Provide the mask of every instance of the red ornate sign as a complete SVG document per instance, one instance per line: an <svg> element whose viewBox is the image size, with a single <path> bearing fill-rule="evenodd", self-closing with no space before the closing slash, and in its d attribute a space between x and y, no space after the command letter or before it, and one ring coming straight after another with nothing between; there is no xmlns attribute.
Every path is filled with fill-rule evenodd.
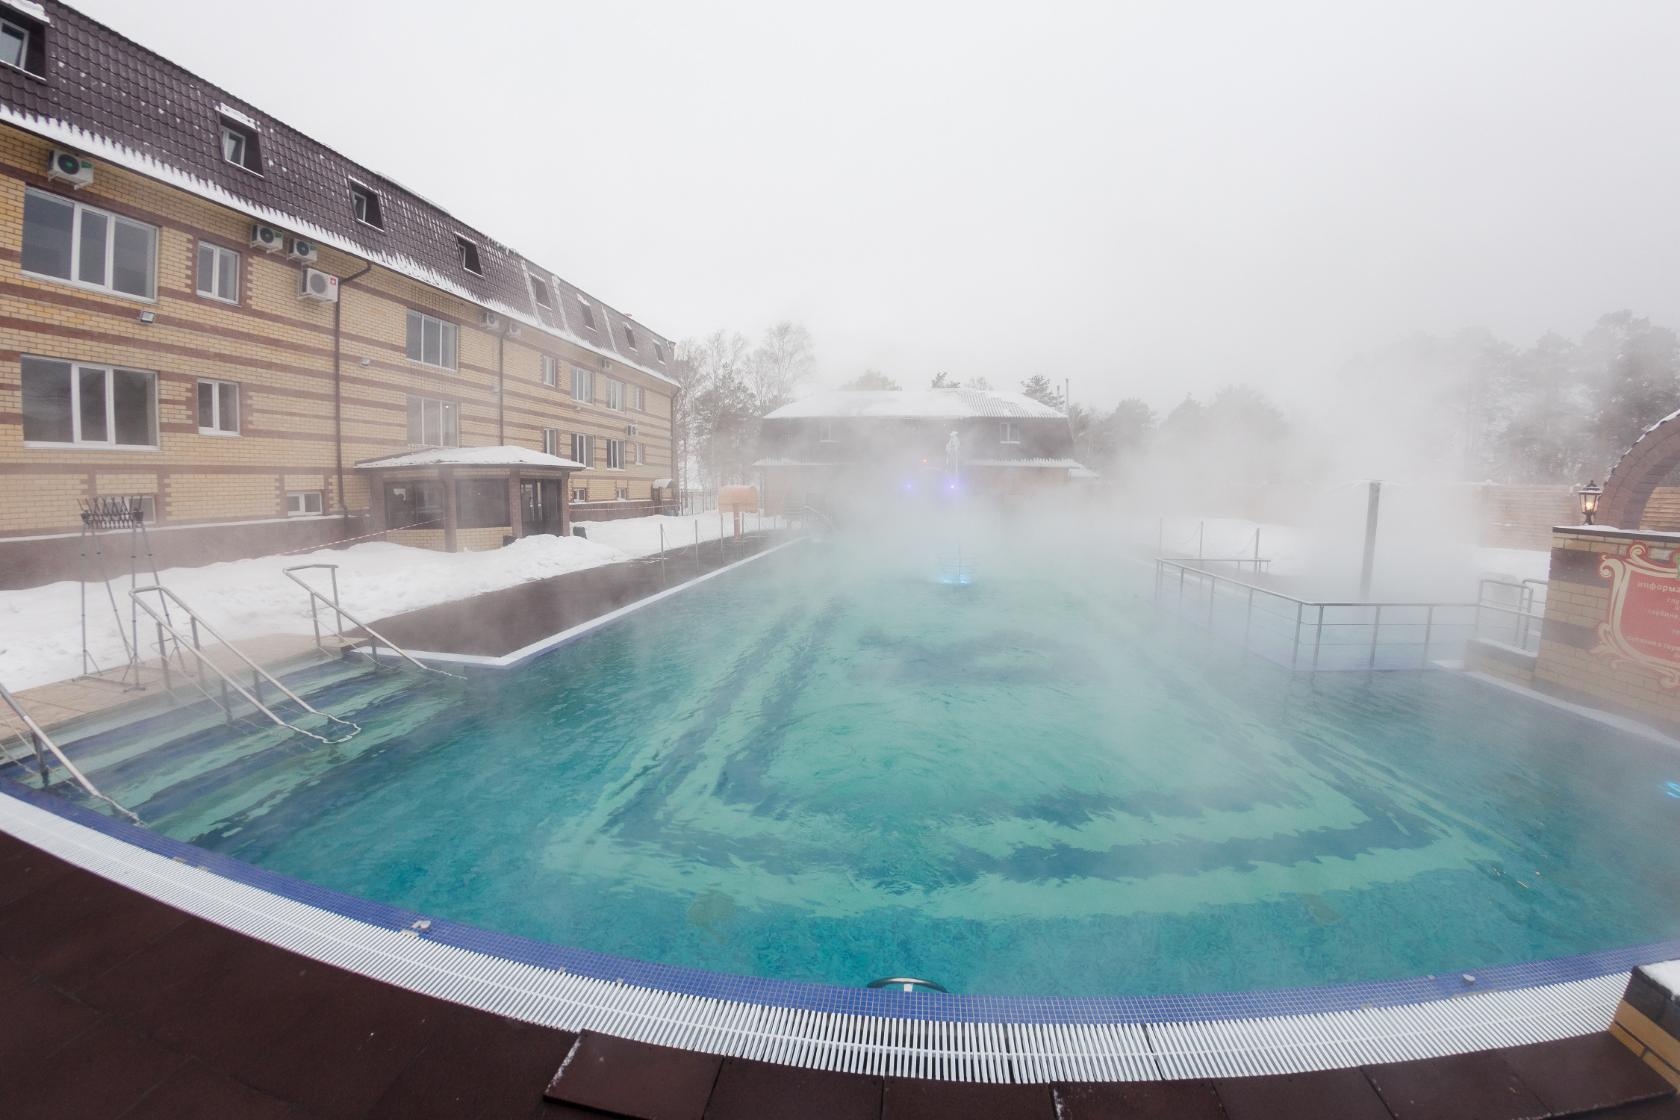
<svg viewBox="0 0 1680 1120"><path fill-rule="evenodd" d="M1609 656L1617 666L1634 665L1653 671L1666 689L1680 686L1680 552L1665 566L1647 559L1647 546L1641 542L1630 545L1626 559L1607 555L1600 560L1599 574L1611 580L1611 598L1608 621L1599 625L1596 653Z"/></svg>

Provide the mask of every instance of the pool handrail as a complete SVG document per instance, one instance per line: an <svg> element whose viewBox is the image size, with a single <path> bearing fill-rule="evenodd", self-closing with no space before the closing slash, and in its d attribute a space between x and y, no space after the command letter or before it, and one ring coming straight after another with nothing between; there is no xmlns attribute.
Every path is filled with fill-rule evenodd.
<svg viewBox="0 0 1680 1120"><path fill-rule="evenodd" d="M203 681L203 670L207 667L243 698L276 725L313 739L325 745L344 743L361 731L360 725L316 708L294 692L225 638L177 595L166 587L154 584L135 588L129 592L131 598L156 624L166 689L172 689L165 637L173 638L177 650L191 651L199 666L199 688L209 695ZM307 712L349 729L348 733L332 739L281 718L260 699L261 683L264 679L287 698ZM200 627L241 661L251 670L254 693L243 686L226 670L208 657L200 647ZM156 592L160 603L172 602L188 617L191 631L190 642L141 596ZM222 707L231 714L231 709L224 698Z"/></svg>
<svg viewBox="0 0 1680 1120"><path fill-rule="evenodd" d="M344 633L345 619L368 635L370 655L377 666L377 644L383 644L400 658L422 671L461 680L460 675L424 664L373 628L343 608L339 602L337 571L338 565L321 562L293 566L283 569L283 575L308 592L316 645L324 651L318 615L317 601L330 607L338 617L335 632L341 640L346 640ZM295 573L311 569L327 569L331 572L332 598L328 598Z"/></svg>
<svg viewBox="0 0 1680 1120"><path fill-rule="evenodd" d="M90 796L109 805L137 825L143 823L138 815L98 789L70 759L47 733L29 714L18 700L4 685L0 683L0 698L22 723L29 734L37 756L43 785L48 781L48 772L43 753L43 749L51 754L78 785Z"/></svg>

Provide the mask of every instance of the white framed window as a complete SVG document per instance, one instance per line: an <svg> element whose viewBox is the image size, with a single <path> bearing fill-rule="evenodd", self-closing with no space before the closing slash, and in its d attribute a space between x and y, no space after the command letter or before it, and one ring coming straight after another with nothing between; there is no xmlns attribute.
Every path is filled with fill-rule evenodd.
<svg viewBox="0 0 1680 1120"><path fill-rule="evenodd" d="M609 438L606 442L607 468L615 470L623 469L625 464L625 440Z"/></svg>
<svg viewBox="0 0 1680 1120"><path fill-rule="evenodd" d="M558 456L560 452L560 434L559 429L547 428L542 430L542 449L545 454Z"/></svg>
<svg viewBox="0 0 1680 1120"><path fill-rule="evenodd" d="M654 342L654 348L657 361L663 364L666 360L666 355L664 346L662 342L656 339Z"/></svg>
<svg viewBox="0 0 1680 1120"><path fill-rule="evenodd" d="M158 231L155 227L31 188L25 196L22 269L27 273L86 287L150 300L154 298Z"/></svg>
<svg viewBox="0 0 1680 1120"><path fill-rule="evenodd" d="M434 366L453 370L457 368L457 325L417 311L409 310L407 314L407 355L409 359Z"/></svg>
<svg viewBox="0 0 1680 1120"><path fill-rule="evenodd" d="M197 247L196 291L199 295L220 301L235 304L239 303L239 285L240 255L235 251L216 245L200 241Z"/></svg>
<svg viewBox="0 0 1680 1120"><path fill-rule="evenodd" d="M606 389L607 407L614 410L623 411L625 405L624 382L611 378L605 378Z"/></svg>
<svg viewBox="0 0 1680 1120"><path fill-rule="evenodd" d="M12 20L0 19L0 62L18 69L27 70L31 32L29 28Z"/></svg>
<svg viewBox="0 0 1680 1120"><path fill-rule="evenodd" d="M631 399L633 407L636 411L645 411L645 387L639 385L635 385L631 387Z"/></svg>
<svg viewBox="0 0 1680 1120"><path fill-rule="evenodd" d="M22 360L23 437L27 445L155 449L158 443L157 424L156 374L152 372L26 356Z"/></svg>
<svg viewBox="0 0 1680 1120"><path fill-rule="evenodd" d="M422 446L459 446L458 418L458 407L456 402L410 395L407 400L408 422L408 443Z"/></svg>
<svg viewBox="0 0 1680 1120"><path fill-rule="evenodd" d="M552 356L544 354L541 358L541 377L543 386L556 387L558 383L558 360Z"/></svg>
<svg viewBox="0 0 1680 1120"><path fill-rule="evenodd" d="M834 443L836 442L832 421L821 421L818 426L818 434L819 442L824 443Z"/></svg>
<svg viewBox="0 0 1680 1120"><path fill-rule="evenodd" d="M459 258L462 268L472 273L479 275L483 273L478 247L474 242L463 236L457 236Z"/></svg>
<svg viewBox="0 0 1680 1120"><path fill-rule="evenodd" d="M528 278L536 303L545 308L550 308L552 304L548 284L544 279L528 273Z"/></svg>
<svg viewBox="0 0 1680 1120"><path fill-rule="evenodd" d="M197 383L197 412L199 433L207 435L238 435L240 431L239 414L239 386L235 383L216 380L200 379Z"/></svg>
<svg viewBox="0 0 1680 1120"><path fill-rule="evenodd" d="M580 297L579 301L585 326L591 330L598 330L592 307L588 301Z"/></svg>
<svg viewBox="0 0 1680 1120"><path fill-rule="evenodd" d="M583 464L585 468L592 468L594 464L594 436L581 433L574 433L571 438L571 458L575 461Z"/></svg>
<svg viewBox="0 0 1680 1120"><path fill-rule="evenodd" d="M575 485L571 487L571 500L574 502L585 502L589 501L587 485Z"/></svg>
<svg viewBox="0 0 1680 1120"><path fill-rule="evenodd" d="M1018 424L1010 421L1000 422L999 429L1000 443L1008 445L1016 445L1020 443L1020 430Z"/></svg>
<svg viewBox="0 0 1680 1120"><path fill-rule="evenodd" d="M353 212L357 221L378 229L384 229L378 193L364 184L351 179L350 184Z"/></svg>
<svg viewBox="0 0 1680 1120"><path fill-rule="evenodd" d="M142 521L149 524L157 522L155 495L149 494L129 496L129 504L131 509L138 512Z"/></svg>
<svg viewBox="0 0 1680 1120"><path fill-rule="evenodd" d="M286 494L288 516L305 516L320 515L323 511L323 495L321 491L293 491Z"/></svg>
<svg viewBox="0 0 1680 1120"><path fill-rule="evenodd" d="M629 500L629 484L625 482L615 484L615 495L618 500Z"/></svg>
<svg viewBox="0 0 1680 1120"><path fill-rule="evenodd" d="M261 174L261 162L259 145L254 131L223 116L220 121L220 143L222 155L225 161L255 173Z"/></svg>
<svg viewBox="0 0 1680 1120"><path fill-rule="evenodd" d="M636 335L633 328L627 323L624 328L624 334L627 345L632 352L638 350Z"/></svg>
<svg viewBox="0 0 1680 1120"><path fill-rule="evenodd" d="M593 371L574 366L572 370L572 396L574 400L586 403L593 403Z"/></svg>

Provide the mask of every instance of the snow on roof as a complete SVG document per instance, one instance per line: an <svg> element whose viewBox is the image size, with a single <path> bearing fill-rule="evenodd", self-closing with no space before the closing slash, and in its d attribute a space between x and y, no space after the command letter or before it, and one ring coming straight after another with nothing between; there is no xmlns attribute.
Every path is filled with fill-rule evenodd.
<svg viewBox="0 0 1680 1120"><path fill-rule="evenodd" d="M767 419L938 419L1009 418L1060 419L1064 415L1054 408L1019 393L991 390L942 388L913 390L837 390L816 394L788 404L768 414Z"/></svg>
<svg viewBox="0 0 1680 1120"><path fill-rule="evenodd" d="M582 463L526 448L508 445L484 447L448 447L432 448L358 462L357 469L382 469L428 466L525 466L578 470L586 469Z"/></svg>
<svg viewBox="0 0 1680 1120"><path fill-rule="evenodd" d="M1066 458L1022 457L1020 458L985 459L960 460L960 467L1011 468L1082 470L1086 469L1077 460Z"/></svg>
<svg viewBox="0 0 1680 1120"><path fill-rule="evenodd" d="M0 0L7 6L35 19L41 23L49 26L51 22L43 6L34 0Z"/></svg>

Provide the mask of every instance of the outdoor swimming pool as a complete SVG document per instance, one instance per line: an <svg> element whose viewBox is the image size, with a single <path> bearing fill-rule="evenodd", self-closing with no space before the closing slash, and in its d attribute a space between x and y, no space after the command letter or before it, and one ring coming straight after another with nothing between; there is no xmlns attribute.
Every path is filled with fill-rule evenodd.
<svg viewBox="0 0 1680 1120"><path fill-rule="evenodd" d="M1680 933L1680 802L1666 784L1680 778L1680 754L1447 672L1292 675L1179 630L1150 609L1148 568L971 542L962 561L935 547L894 554L866 542L805 542L690 589L514 669L473 673L468 681L335 669L318 675L319 703L365 725L357 739L328 749L270 732L89 740L77 748L96 782L166 835L352 894L544 941L703 969L854 986L888 975L921 975L960 993L1077 996L1225 991L1427 975L1656 941Z"/></svg>

